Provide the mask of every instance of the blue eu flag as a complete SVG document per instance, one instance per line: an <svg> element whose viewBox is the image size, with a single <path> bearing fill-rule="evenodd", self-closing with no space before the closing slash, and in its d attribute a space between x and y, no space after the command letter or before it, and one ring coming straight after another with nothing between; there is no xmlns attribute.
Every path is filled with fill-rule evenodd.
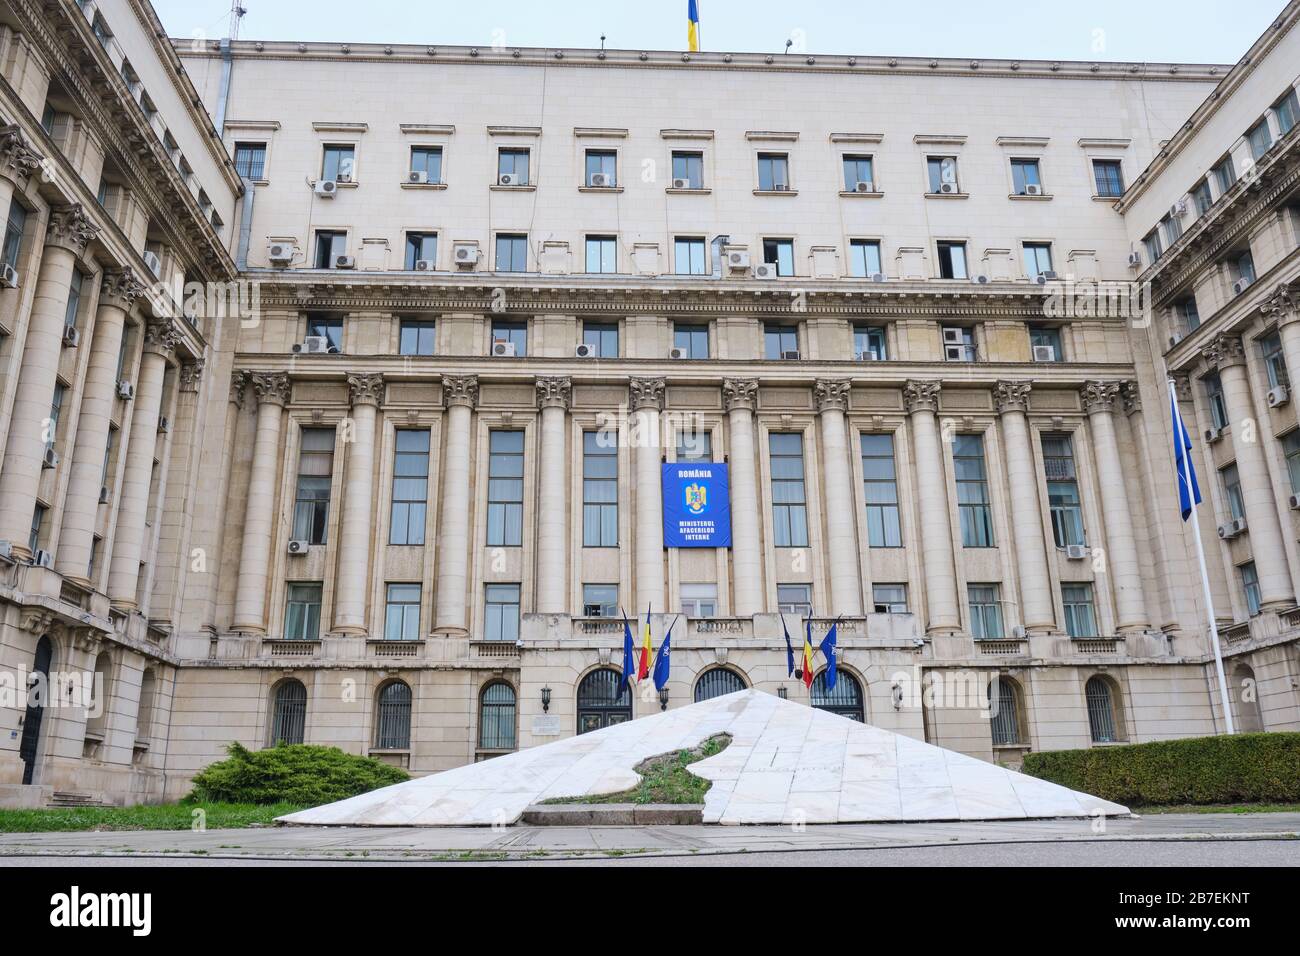
<svg viewBox="0 0 1300 956"><path fill-rule="evenodd" d="M1171 410L1174 438L1174 448L1178 479L1179 500L1182 518L1185 522L1191 515L1194 505L1203 502L1198 484L1194 466L1188 453L1192 447L1192 442L1177 406L1176 395L1171 386Z"/></svg>
<svg viewBox="0 0 1300 956"><path fill-rule="evenodd" d="M837 637L838 619L831 627L819 646L827 662L827 666L825 674L825 687L827 691L833 690L837 680Z"/></svg>
<svg viewBox="0 0 1300 956"><path fill-rule="evenodd" d="M668 682L670 674L670 641L672 628L676 622L675 618L673 623L669 626L656 656L653 671L653 680L657 691L662 691Z"/></svg>
<svg viewBox="0 0 1300 956"><path fill-rule="evenodd" d="M623 618L624 628L624 639L622 673L619 685L619 695L621 696L627 689L630 677L634 671L633 654L633 637L629 622L624 614Z"/></svg>

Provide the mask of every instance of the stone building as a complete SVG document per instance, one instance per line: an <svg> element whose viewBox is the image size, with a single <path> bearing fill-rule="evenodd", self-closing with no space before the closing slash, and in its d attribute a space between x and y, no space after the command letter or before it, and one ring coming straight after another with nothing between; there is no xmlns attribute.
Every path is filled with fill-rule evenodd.
<svg viewBox="0 0 1300 956"><path fill-rule="evenodd" d="M1012 766L1025 752L1215 733L1224 727L1191 533L1178 519L1166 368L1196 439L1205 545L1237 722L1246 730L1300 728L1300 554L1292 495L1300 493L1300 438L1286 368L1300 368L1296 2L1235 66L276 43L168 41L147 2L2 0L0 17L0 209L7 269L0 295L0 667L9 679L0 796L7 803L172 798L229 743L305 739L431 772L743 687L755 687ZM727 466L730 547L665 547L664 465ZM624 611L658 640L674 621L672 674L662 696L646 683L619 697ZM815 644L839 618L840 684L805 686L787 674L784 625L798 645L808 616Z"/></svg>

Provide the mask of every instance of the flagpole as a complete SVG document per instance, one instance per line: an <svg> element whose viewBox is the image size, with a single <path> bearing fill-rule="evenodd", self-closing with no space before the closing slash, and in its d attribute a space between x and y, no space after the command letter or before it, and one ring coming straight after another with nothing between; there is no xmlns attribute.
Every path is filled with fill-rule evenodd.
<svg viewBox="0 0 1300 956"><path fill-rule="evenodd" d="M1183 465L1180 477L1187 491L1191 512L1192 530L1209 624L1209 629L1226 728L1229 735L1236 734L1224 668L1211 587L1200 529L1197 504L1192 492L1190 452L1184 445L1185 426L1183 422L1177 396L1175 383L1172 378L1167 381L1171 403L1174 412L1176 433L1173 440L1180 451Z"/></svg>

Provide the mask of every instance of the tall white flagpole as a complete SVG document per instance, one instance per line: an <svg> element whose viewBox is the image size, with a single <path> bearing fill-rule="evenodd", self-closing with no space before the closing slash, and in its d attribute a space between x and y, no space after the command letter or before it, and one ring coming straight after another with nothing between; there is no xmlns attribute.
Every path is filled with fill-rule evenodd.
<svg viewBox="0 0 1300 956"><path fill-rule="evenodd" d="M1181 478L1187 490L1191 511L1192 530L1198 562L1205 604L1208 616L1209 632L1214 655L1217 680L1228 734L1235 734L1235 727L1225 674L1211 588L1200 530L1197 505L1192 491L1190 449L1179 447L1183 464ZM1181 446L1185 430L1177 398L1175 382L1169 378L1168 383L1170 400L1175 419L1175 442Z"/></svg>

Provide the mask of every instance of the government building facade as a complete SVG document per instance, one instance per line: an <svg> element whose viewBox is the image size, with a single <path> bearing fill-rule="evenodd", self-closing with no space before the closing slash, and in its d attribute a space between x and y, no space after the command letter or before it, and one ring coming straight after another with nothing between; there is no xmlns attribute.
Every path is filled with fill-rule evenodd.
<svg viewBox="0 0 1300 956"><path fill-rule="evenodd" d="M981 60L169 39L145 0L0 0L0 720L0 802L16 806L176 799L227 744L328 743L427 774L750 686L1012 767L1028 752L1223 733L1225 723L1191 525L1179 519L1168 380L1193 438L1210 593L1237 730L1300 730L1300 431L1287 370L1300 370L1300 2L1292 2L1236 65ZM672 625L671 678L619 693L625 613L639 648L647 619L655 647ZM819 655L811 688L788 673L786 637L817 644L837 621L840 681L828 689Z"/></svg>

